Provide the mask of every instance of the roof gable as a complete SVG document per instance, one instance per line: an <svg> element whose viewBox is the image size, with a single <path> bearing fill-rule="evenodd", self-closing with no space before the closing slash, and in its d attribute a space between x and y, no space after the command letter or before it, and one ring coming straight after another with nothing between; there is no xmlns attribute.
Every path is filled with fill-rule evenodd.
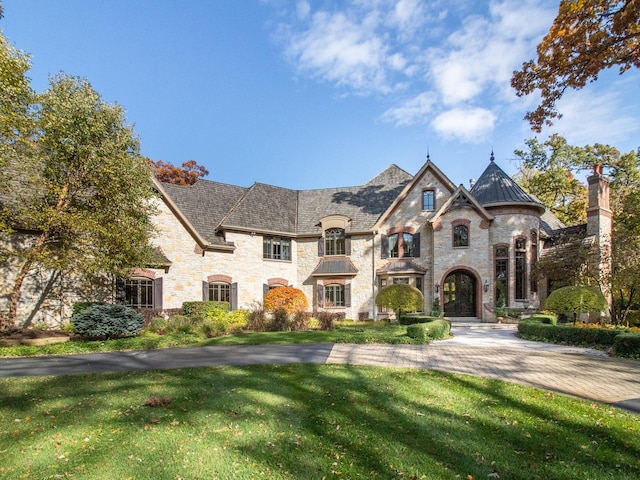
<svg viewBox="0 0 640 480"><path fill-rule="evenodd" d="M416 175L406 185L393 201L382 215L376 224L376 229L387 220L401 203L406 199L409 194L429 171L434 175L434 176L445 188L451 192L455 190L455 185L429 158L427 161Z"/></svg>
<svg viewBox="0 0 640 480"><path fill-rule="evenodd" d="M474 197L463 185L460 185L434 215L429 221L433 224L436 224L443 215L450 211L463 208L470 208L476 211L483 220L492 221L494 218Z"/></svg>

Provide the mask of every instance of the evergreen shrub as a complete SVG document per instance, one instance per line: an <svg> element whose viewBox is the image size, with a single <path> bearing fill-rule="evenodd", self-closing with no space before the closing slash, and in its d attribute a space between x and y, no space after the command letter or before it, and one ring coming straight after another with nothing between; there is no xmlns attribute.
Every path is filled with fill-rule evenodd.
<svg viewBox="0 0 640 480"><path fill-rule="evenodd" d="M627 357L640 359L640 333L634 332L627 333L621 333L615 337L613 347L613 355L620 357Z"/></svg>
<svg viewBox="0 0 640 480"><path fill-rule="evenodd" d="M450 322L440 319L436 319L425 323L418 323L407 325L407 335L411 338L415 339L422 343L427 343L431 340L435 340L447 337L450 335L450 329L451 327Z"/></svg>
<svg viewBox="0 0 640 480"><path fill-rule="evenodd" d="M71 321L74 326L74 332L87 338L96 339L105 339L132 336L138 335L143 325L143 320L140 314L131 308L123 305L94 305L71 317Z"/></svg>

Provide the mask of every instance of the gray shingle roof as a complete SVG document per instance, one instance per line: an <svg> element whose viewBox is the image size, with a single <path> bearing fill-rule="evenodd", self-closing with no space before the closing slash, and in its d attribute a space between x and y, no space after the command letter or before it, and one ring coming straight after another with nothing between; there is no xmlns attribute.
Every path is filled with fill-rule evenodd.
<svg viewBox="0 0 640 480"><path fill-rule="evenodd" d="M246 188L205 180L200 180L191 186L182 186L166 183L161 184L166 193L203 238L212 244L218 244L223 243L222 239L215 235L216 228L225 216L238 202L246 192Z"/></svg>
<svg viewBox="0 0 640 480"><path fill-rule="evenodd" d="M492 160L470 191L478 202L482 205L505 203L518 203L541 204L534 197L528 194L510 177Z"/></svg>
<svg viewBox="0 0 640 480"><path fill-rule="evenodd" d="M204 239L212 244L223 244L223 239L216 235L216 228L251 230L288 234L317 234L321 232L318 222L329 215L339 214L351 218L350 231L367 231L372 229L376 222L414 177L396 165L392 165L362 186L299 191L258 183L249 188L244 188L207 180L200 180L191 186L180 186L162 183L165 193Z"/></svg>
<svg viewBox="0 0 640 480"><path fill-rule="evenodd" d="M222 228L235 228L264 231L269 231L296 234L296 216L298 191L257 183L250 188L222 221Z"/></svg>
<svg viewBox="0 0 640 480"><path fill-rule="evenodd" d="M387 209L401 192L406 184L414 177L395 165L392 165L363 186L300 191L298 211L298 234L319 233L318 220L335 213L349 217L352 221L350 227L350 231L365 231L371 229L378 219Z"/></svg>

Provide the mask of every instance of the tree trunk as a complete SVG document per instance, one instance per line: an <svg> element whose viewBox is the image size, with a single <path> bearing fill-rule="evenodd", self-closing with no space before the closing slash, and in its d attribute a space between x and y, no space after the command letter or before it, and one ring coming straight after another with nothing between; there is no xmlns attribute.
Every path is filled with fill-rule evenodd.
<svg viewBox="0 0 640 480"><path fill-rule="evenodd" d="M7 320L7 324L3 326L6 328L12 328L16 326L17 320L17 316L18 302L23 284L26 277L33 265L33 260L27 260L21 268L15 280L14 286L11 293L10 302Z"/></svg>

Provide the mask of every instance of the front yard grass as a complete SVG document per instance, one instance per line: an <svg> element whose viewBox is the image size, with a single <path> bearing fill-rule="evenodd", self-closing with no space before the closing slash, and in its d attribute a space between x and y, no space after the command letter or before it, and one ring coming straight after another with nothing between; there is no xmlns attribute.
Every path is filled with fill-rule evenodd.
<svg viewBox="0 0 640 480"><path fill-rule="evenodd" d="M87 480L110 479L350 479L509 479L514 480L617 479L640 479L640 417L620 410L532 388L492 380L435 371L330 365L274 365L183 369L167 371L2 379L0 388L0 479L82 478Z"/></svg>
<svg viewBox="0 0 640 480"><path fill-rule="evenodd" d="M375 343L412 344L416 342L406 335L407 326L377 322L342 322L335 330L329 331L316 330L297 332L278 332L242 333L209 338L202 334L177 332L163 335L148 332L136 337L99 341L73 340L69 342L38 347L24 345L8 347L0 347L0 357L8 357L101 352L129 350L141 350L212 345L284 344L311 343Z"/></svg>

